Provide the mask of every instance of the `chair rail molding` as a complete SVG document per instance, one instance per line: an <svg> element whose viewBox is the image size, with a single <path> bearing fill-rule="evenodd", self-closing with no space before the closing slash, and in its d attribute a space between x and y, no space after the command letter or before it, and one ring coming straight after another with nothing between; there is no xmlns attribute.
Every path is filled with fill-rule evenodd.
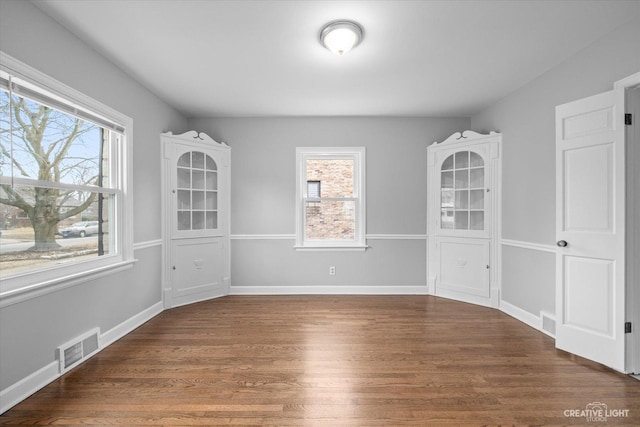
<svg viewBox="0 0 640 427"><path fill-rule="evenodd" d="M516 247L519 248L540 251L552 253L556 254L556 247L552 245L523 241L508 239L501 239L500 243L504 246Z"/></svg>

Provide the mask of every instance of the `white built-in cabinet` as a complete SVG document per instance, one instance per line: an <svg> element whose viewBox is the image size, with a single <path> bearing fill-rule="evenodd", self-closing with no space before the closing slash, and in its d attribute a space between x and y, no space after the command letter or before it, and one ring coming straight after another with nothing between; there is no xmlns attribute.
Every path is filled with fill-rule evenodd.
<svg viewBox="0 0 640 427"><path fill-rule="evenodd" d="M173 307L225 295L229 293L230 259L229 225L230 161L230 149L228 145L217 142L205 134L191 131L180 135L174 135L170 132L161 135L163 154L163 212L164 234L164 295L165 307Z"/></svg>
<svg viewBox="0 0 640 427"><path fill-rule="evenodd" d="M428 149L428 274L429 292L435 295L497 308L499 295L498 277L499 269L498 265L500 172L501 135L496 133L483 135L470 131L454 134L444 141L432 144Z"/></svg>

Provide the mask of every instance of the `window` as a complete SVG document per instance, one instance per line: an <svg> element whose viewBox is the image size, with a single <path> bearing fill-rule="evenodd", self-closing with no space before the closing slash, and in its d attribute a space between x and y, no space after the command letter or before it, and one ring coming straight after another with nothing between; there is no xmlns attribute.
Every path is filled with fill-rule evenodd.
<svg viewBox="0 0 640 427"><path fill-rule="evenodd" d="M440 185L441 189L441 228L452 230L484 230L484 202L485 194L484 161L480 155L471 151L460 151L447 157L442 164Z"/></svg>
<svg viewBox="0 0 640 427"><path fill-rule="evenodd" d="M341 248L362 249L366 248L365 235L365 184L364 173L365 149L361 147L320 148L300 147L296 151L297 156L296 219L297 248Z"/></svg>
<svg viewBox="0 0 640 427"><path fill-rule="evenodd" d="M319 199L321 196L321 181L307 181L307 195L308 199Z"/></svg>
<svg viewBox="0 0 640 427"><path fill-rule="evenodd" d="M0 296L5 297L36 289L88 278L115 268L123 268L132 262L131 197L126 185L129 176L128 157L131 119L39 73L2 53L0 76L0 227L2 231L0 242Z"/></svg>

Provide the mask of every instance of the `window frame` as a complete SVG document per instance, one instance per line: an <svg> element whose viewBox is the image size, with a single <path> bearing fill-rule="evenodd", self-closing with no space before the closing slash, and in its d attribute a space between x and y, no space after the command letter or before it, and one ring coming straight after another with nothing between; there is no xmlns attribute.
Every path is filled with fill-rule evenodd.
<svg viewBox="0 0 640 427"><path fill-rule="evenodd" d="M133 227L132 162L133 120L125 115L0 51L0 74L4 79L10 76L18 82L46 97L64 103L69 107L103 121L99 125L111 130L111 138L119 139L110 152L111 171L109 179L113 180L114 187L106 188L88 187L95 191L116 195L113 220L115 229L113 240L114 248L112 253L89 260L86 260L19 273L3 279L0 284L0 307L11 305L22 301L102 277L131 267L135 261L133 254ZM31 185L40 183L32 179L27 182L15 177L13 182ZM104 123L112 123L114 127L110 129ZM0 177L5 181L8 177Z"/></svg>
<svg viewBox="0 0 640 427"><path fill-rule="evenodd" d="M296 147L296 196L295 200L296 236L295 250L366 250L367 246L366 239L366 169L365 165L366 151L365 147ZM306 164L307 160L353 160L354 164L353 176L354 180L355 220L354 240L330 239L305 239L306 219L305 205L307 200L322 201L323 197L310 199L308 195Z"/></svg>

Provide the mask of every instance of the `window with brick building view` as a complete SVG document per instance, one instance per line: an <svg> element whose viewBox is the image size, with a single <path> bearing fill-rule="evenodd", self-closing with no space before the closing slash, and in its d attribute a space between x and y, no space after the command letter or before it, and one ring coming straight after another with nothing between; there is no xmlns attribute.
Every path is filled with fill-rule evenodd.
<svg viewBox="0 0 640 427"><path fill-rule="evenodd" d="M308 188L305 214L306 218L305 237L309 239L353 239L355 234L355 204L354 193L353 160L328 160L315 159L307 160L306 167L307 186Z"/></svg>
<svg viewBox="0 0 640 427"><path fill-rule="evenodd" d="M363 172L364 149L342 149L331 148L321 149L299 148L298 153L298 246L312 247L317 246L359 246L364 245L363 225L364 221L363 192L364 179L359 175Z"/></svg>

